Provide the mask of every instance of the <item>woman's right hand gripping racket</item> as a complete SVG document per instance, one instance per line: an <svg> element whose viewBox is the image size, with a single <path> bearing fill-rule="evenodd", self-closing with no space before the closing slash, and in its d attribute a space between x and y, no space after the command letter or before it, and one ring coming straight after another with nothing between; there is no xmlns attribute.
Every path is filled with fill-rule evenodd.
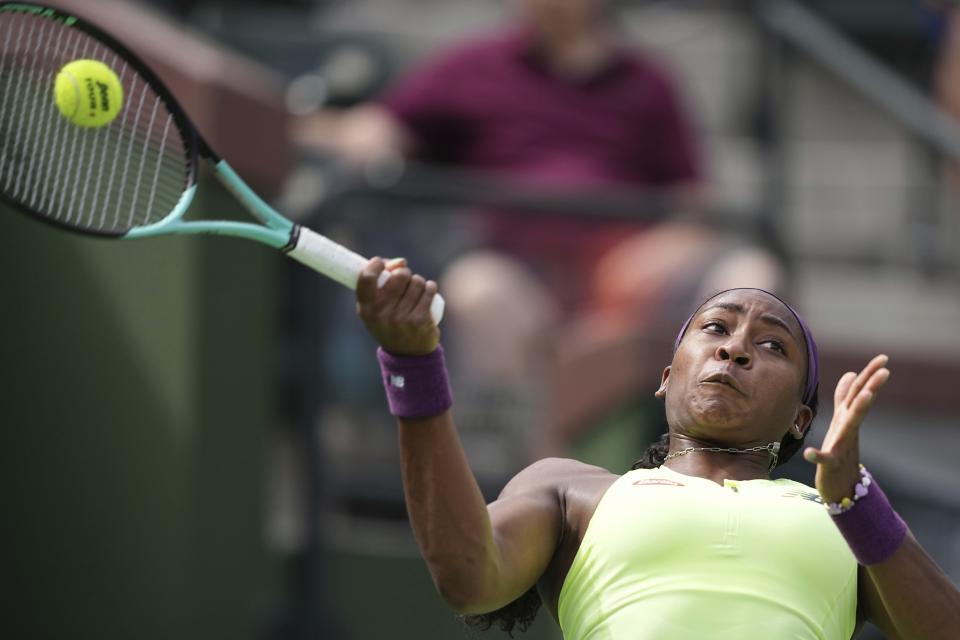
<svg viewBox="0 0 960 640"><path fill-rule="evenodd" d="M0 1L0 197L17 209L70 231L124 239L171 234L215 234L239 237L267 244L347 287L355 288L366 259L321 235L288 220L262 200L203 139L165 85L121 43L86 21L46 5ZM183 220L196 192L199 159L208 162L218 177L261 224L216 220ZM441 322L444 300L436 294L430 308L434 322ZM386 271L381 274L381 285L390 275Z"/></svg>

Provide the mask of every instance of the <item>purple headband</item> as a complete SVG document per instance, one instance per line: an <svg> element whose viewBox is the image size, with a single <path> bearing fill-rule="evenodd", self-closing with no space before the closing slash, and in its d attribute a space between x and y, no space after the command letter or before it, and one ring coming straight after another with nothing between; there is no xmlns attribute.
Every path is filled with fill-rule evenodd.
<svg viewBox="0 0 960 640"><path fill-rule="evenodd" d="M722 294L730 291L747 289L760 291L778 300L791 312L798 322L802 330L807 350L808 365L803 398L804 405L810 406L819 384L819 365L818 350L811 331L799 314L788 304L778 296L764 289L744 287L739 287L722 291L706 299L690 316L683 325L675 341L674 352L678 349L681 341L694 317L705 304Z"/></svg>

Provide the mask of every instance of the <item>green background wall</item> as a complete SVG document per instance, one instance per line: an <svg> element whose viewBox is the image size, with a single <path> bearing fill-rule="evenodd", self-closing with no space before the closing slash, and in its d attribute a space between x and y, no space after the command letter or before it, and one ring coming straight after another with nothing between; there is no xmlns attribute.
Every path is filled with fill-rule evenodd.
<svg viewBox="0 0 960 640"><path fill-rule="evenodd" d="M135 242L101 240L64 233L0 207L0 289L3 299L2 383L4 582L13 597L0 620L5 638L251 638L256 611L276 598L276 568L263 549L261 515L263 441L271 419L275 305L271 286L278 258L270 251L246 242L219 239L177 238ZM206 210L223 211L225 195L213 189L198 206Z"/></svg>

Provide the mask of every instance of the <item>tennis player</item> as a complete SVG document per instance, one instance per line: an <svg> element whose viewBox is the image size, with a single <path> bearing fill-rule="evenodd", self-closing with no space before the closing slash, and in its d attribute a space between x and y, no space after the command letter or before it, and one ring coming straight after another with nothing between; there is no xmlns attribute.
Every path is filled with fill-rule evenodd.
<svg viewBox="0 0 960 640"><path fill-rule="evenodd" d="M889 375L886 356L876 356L860 373L846 373L836 386L834 414L822 446L804 448L804 458L817 465L815 489L787 479L770 480L770 472L801 448L818 406L818 360L814 337L796 312L774 295L758 289L731 289L706 300L683 327L656 395L664 400L669 434L648 450L635 469L621 475L568 459L544 459L517 473L494 502L486 506L457 437L439 333L427 312L437 284L412 274L402 261L387 264L377 257L366 265L357 288L358 313L376 340L389 407L398 420L404 489L415 537L442 598L473 624L525 630L542 602L558 622L566 639L801 639L844 640L854 637L867 619L892 639L960 638L960 592L914 539L870 473L859 464L858 439L862 422ZM376 278L387 267L392 275L380 289Z"/></svg>

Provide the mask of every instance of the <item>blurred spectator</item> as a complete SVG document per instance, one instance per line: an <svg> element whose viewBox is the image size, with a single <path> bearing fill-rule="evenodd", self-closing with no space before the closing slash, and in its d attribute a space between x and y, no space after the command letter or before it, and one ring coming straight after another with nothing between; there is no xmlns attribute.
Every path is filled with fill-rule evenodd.
<svg viewBox="0 0 960 640"><path fill-rule="evenodd" d="M515 0L516 20L496 33L479 36L439 54L399 81L378 103L360 106L333 117L328 113L299 121L294 134L304 144L330 145L353 162L378 161L401 152L426 161L496 173L557 190L625 186L657 191L674 211L699 209L705 199L697 138L670 76L646 56L621 44L608 0ZM477 385L528 386L535 380L562 381L547 392L551 426L573 415L588 417L625 398L591 395L612 387L577 380L578 358L616 344L627 332L648 331L665 309L680 308L669 313L671 326L682 317L689 297L698 295L706 268L716 273L708 287L757 286L777 290L780 278L777 263L760 250L741 248L729 257L730 241L693 224L628 222L593 219L548 218L501 211L486 213L475 220L483 249L455 260L441 279L451 325L462 338L453 343L453 361L469 361ZM567 411L556 390L578 385L579 411ZM558 427L556 440L563 449L571 429ZM613 347L609 357L635 357ZM628 381L617 387L629 394L634 387Z"/></svg>
<svg viewBox="0 0 960 640"><path fill-rule="evenodd" d="M926 10L928 29L931 39L938 50L933 75L933 88L936 96L945 109L956 116L960 116L960 13L956 8L956 4L947 0L923 0L922 4Z"/></svg>

